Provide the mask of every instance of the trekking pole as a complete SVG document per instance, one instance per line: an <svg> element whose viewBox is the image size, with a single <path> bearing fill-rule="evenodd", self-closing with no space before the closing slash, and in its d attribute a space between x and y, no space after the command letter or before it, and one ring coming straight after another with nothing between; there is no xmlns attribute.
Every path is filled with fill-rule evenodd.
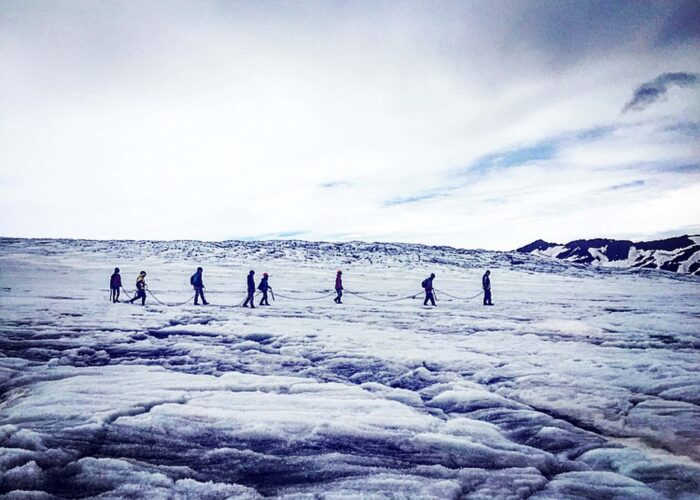
<svg viewBox="0 0 700 500"><path fill-rule="evenodd" d="M275 300L275 296L273 291L271 287L269 290L272 298L274 303Z"/></svg>

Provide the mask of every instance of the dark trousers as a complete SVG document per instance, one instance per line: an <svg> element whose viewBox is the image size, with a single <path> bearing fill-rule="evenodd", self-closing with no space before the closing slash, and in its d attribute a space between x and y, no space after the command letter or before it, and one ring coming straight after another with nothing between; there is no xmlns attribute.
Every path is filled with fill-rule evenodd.
<svg viewBox="0 0 700 500"><path fill-rule="evenodd" d="M486 305L493 305L492 303L491 290L489 289L485 289L484 291L484 295L483 304Z"/></svg>
<svg viewBox="0 0 700 500"><path fill-rule="evenodd" d="M119 302L118 301L120 294L120 289L118 288L111 288L111 299L113 303Z"/></svg>
<svg viewBox="0 0 700 500"><path fill-rule="evenodd" d="M337 296L334 300L334 302L339 304L342 303L342 289L336 289L337 295Z"/></svg>
<svg viewBox="0 0 700 500"><path fill-rule="evenodd" d="M141 300L141 305L145 305L146 297L146 291L142 289L138 289L136 292L136 295L128 302L132 303L140 298Z"/></svg>
<svg viewBox="0 0 700 500"><path fill-rule="evenodd" d="M198 301L201 296L202 303L205 305L209 304L208 303L205 298L204 295L203 291L204 287L195 287L194 290L195 290L194 305L198 305Z"/></svg>
<svg viewBox="0 0 700 500"><path fill-rule="evenodd" d="M436 305L433 292L431 289L430 291L426 290L425 300L424 301L424 305L428 305L429 300L434 307Z"/></svg>
<svg viewBox="0 0 700 500"><path fill-rule="evenodd" d="M262 297L260 301L259 305L265 305L269 306L268 297L268 290L262 290Z"/></svg>
<svg viewBox="0 0 700 500"><path fill-rule="evenodd" d="M246 299L243 305L243 307L248 307L249 303L251 308L255 308L254 303L254 295L255 291L248 291L248 294Z"/></svg>

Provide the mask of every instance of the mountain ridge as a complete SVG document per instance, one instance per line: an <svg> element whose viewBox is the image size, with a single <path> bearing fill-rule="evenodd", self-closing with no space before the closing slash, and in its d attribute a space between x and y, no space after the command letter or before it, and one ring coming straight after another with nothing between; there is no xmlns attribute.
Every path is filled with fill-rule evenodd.
<svg viewBox="0 0 700 500"><path fill-rule="evenodd" d="M656 269L696 276L700 276L700 235L683 235L663 239L644 241L619 240L608 238L580 239L563 244L550 242L540 239L515 250L520 253L557 259L579 264L585 264L594 266L639 269Z"/></svg>
<svg viewBox="0 0 700 500"><path fill-rule="evenodd" d="M59 256L70 250L79 254L96 253L109 255L118 263L141 257L166 258L169 262L186 261L196 263L251 262L261 266L264 262L285 259L303 264L326 261L332 266L344 266L360 264L377 265L390 267L403 266L427 270L433 265L444 265L459 269L517 268L526 272L563 273L577 274L651 271L658 269L651 266L604 265L591 266L587 259L573 258L547 258L553 249L563 251L567 247L539 240L517 250L499 251L458 248L444 245L436 246L412 243L363 242L312 242L301 240L231 240L212 242L193 240L104 240L0 237L0 249L18 254ZM680 272L669 273L665 276L681 279L700 275L693 266L694 273ZM700 254L693 257L700 262ZM668 266L657 268L667 270Z"/></svg>

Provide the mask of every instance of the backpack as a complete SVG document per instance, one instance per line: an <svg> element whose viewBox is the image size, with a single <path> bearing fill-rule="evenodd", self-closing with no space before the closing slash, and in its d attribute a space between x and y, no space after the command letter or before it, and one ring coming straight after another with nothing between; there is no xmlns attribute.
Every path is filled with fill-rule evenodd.
<svg viewBox="0 0 700 500"><path fill-rule="evenodd" d="M195 284L195 282L197 274L196 273L192 275L190 279L190 283L193 287Z"/></svg>
<svg viewBox="0 0 700 500"><path fill-rule="evenodd" d="M421 283L423 289L427 288L428 283L428 279L427 278L423 280L422 285Z"/></svg>

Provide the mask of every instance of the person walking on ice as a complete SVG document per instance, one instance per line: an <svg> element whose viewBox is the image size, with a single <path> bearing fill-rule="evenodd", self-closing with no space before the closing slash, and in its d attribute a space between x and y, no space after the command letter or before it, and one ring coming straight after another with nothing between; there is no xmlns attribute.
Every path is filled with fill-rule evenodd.
<svg viewBox="0 0 700 500"><path fill-rule="evenodd" d="M432 274L422 282L422 286L425 291L425 295L424 306L427 306L429 301L431 302L432 306L436 306L434 293L433 282L435 275L434 273L430 273Z"/></svg>
<svg viewBox="0 0 700 500"><path fill-rule="evenodd" d="M202 304L205 305L209 304L205 299L203 292L204 287L202 273L203 275L203 268L198 266L196 273L191 276L190 282L193 287L195 291L194 301L194 305L199 305L198 300L201 296Z"/></svg>
<svg viewBox="0 0 700 500"><path fill-rule="evenodd" d="M255 283L255 278L254 280L255 271L251 269L247 277L247 297L245 301L242 306L247 308L249 303L251 308L255 308L254 301L254 296L256 288Z"/></svg>
<svg viewBox="0 0 700 500"><path fill-rule="evenodd" d="M113 303L119 302L120 290L122 285L121 281L120 268L115 268L113 273L110 278L110 297Z"/></svg>
<svg viewBox="0 0 700 500"><path fill-rule="evenodd" d="M272 292L272 288L270 287L268 282L269 278L269 273L265 272L258 286L258 290L262 291L262 297L259 304L261 306L269 306L268 297L268 291ZM274 293L273 298L274 300Z"/></svg>
<svg viewBox="0 0 700 500"><path fill-rule="evenodd" d="M490 270L487 270L482 278L482 285L484 297L483 298L483 306L493 306L491 293Z"/></svg>
<svg viewBox="0 0 700 500"><path fill-rule="evenodd" d="M128 302L132 304L137 300L141 298L141 305L145 305L147 285L146 286L145 278L147 274L145 271L141 271L138 276L136 280L136 293L134 297Z"/></svg>
<svg viewBox="0 0 700 500"><path fill-rule="evenodd" d="M342 271L338 269L335 282L335 288L337 295L334 301L337 304L342 304L342 294L343 290L342 277Z"/></svg>

